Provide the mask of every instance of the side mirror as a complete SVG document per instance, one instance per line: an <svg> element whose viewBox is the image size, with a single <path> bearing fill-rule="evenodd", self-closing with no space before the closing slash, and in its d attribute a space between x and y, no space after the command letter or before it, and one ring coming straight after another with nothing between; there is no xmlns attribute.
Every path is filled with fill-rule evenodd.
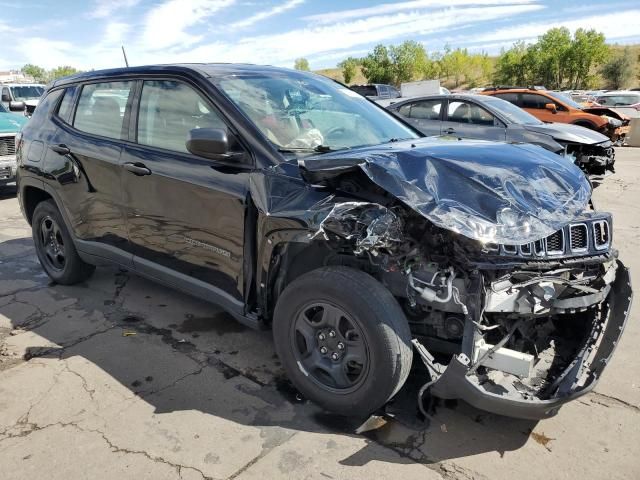
<svg viewBox="0 0 640 480"><path fill-rule="evenodd" d="M2 94L1 99L2 102L11 102L11 99L9 95L9 94L4 93L6 94Z"/></svg>
<svg viewBox="0 0 640 480"><path fill-rule="evenodd" d="M13 101L9 103L9 110L12 111L24 111L26 107L26 106L25 102L21 102Z"/></svg>
<svg viewBox="0 0 640 480"><path fill-rule="evenodd" d="M553 103L549 103L545 104L545 109L550 111L555 114L557 111L556 105Z"/></svg>
<svg viewBox="0 0 640 480"><path fill-rule="evenodd" d="M189 152L195 155L214 160L231 160L243 154L235 152L230 152L229 147L230 143L226 129L202 128L189 130L188 137L186 143L186 147Z"/></svg>

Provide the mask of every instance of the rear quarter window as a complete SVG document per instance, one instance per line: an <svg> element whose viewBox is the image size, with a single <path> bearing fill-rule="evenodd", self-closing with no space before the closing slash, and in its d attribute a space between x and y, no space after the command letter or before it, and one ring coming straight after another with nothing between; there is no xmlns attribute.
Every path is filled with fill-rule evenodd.
<svg viewBox="0 0 640 480"><path fill-rule="evenodd" d="M58 108L57 115L60 119L67 123L71 124L71 117L73 109L73 103L76 90L77 87L75 86L67 87L63 92L63 96Z"/></svg>

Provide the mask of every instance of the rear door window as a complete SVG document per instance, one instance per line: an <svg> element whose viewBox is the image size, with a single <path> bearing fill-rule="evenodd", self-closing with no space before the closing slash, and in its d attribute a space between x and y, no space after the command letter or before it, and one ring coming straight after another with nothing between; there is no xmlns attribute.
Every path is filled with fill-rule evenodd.
<svg viewBox="0 0 640 480"><path fill-rule="evenodd" d="M555 103L554 101L545 97L541 95L535 94L524 93L522 96L522 108L541 109L545 109L545 105L549 103Z"/></svg>
<svg viewBox="0 0 640 480"><path fill-rule="evenodd" d="M78 130L105 137L116 139L123 138L123 126L126 107L134 82L108 82L84 85L81 92L73 124Z"/></svg>
<svg viewBox="0 0 640 480"><path fill-rule="evenodd" d="M509 102L516 105L518 104L518 94L516 93L499 93L493 96Z"/></svg>
<svg viewBox="0 0 640 480"><path fill-rule="evenodd" d="M419 101L412 104L410 114L410 118L420 119L425 120L440 120L440 113L442 104L442 100L425 100L423 101Z"/></svg>
<svg viewBox="0 0 640 480"><path fill-rule="evenodd" d="M189 86L181 82L165 80L157 81L144 81L139 109L137 141L141 144L178 152L188 153L186 142L190 130L198 128L211 128L226 129L226 125L218 114L202 96Z"/></svg>
<svg viewBox="0 0 640 480"><path fill-rule="evenodd" d="M488 126L493 126L496 124L495 117L490 113L475 103L463 101L450 101L448 109L448 121L452 122Z"/></svg>

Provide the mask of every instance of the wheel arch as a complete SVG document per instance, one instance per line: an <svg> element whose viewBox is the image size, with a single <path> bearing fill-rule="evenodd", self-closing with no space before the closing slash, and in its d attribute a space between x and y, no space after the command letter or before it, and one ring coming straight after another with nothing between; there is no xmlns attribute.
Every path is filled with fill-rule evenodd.
<svg viewBox="0 0 640 480"><path fill-rule="evenodd" d="M265 319L270 321L280 295L289 284L304 274L319 268L329 266L348 266L362 270L368 270L365 265L365 261L348 254L340 253L332 249L325 241L314 241L308 231L288 231L286 232L279 232L268 237L266 243L269 248L268 251L263 251L262 272L260 283L261 295Z"/></svg>
<svg viewBox="0 0 640 480"><path fill-rule="evenodd" d="M42 188L32 185L27 185L22 188L22 192L21 194L23 211L26 221L31 225L34 212L38 204L44 201L54 199L51 195Z"/></svg>

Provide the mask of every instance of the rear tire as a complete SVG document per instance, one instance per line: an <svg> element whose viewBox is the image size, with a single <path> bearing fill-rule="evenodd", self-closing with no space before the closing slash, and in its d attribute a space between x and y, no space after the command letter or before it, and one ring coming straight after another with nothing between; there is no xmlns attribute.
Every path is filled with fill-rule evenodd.
<svg viewBox="0 0 640 480"><path fill-rule="evenodd" d="M47 275L55 282L64 285L72 285L83 281L89 278L95 270L95 266L85 263L79 256L61 215L53 200L47 200L38 204L35 209L32 220L32 231L36 252L40 262Z"/></svg>
<svg viewBox="0 0 640 480"><path fill-rule="evenodd" d="M391 399L403 385L410 371L413 354L409 326L401 307L389 291L375 279L364 272L344 267L324 267L305 274L293 281L280 296L274 314L273 331L276 350L286 372L293 384L308 398L327 410L342 415L366 415L378 409Z"/></svg>

